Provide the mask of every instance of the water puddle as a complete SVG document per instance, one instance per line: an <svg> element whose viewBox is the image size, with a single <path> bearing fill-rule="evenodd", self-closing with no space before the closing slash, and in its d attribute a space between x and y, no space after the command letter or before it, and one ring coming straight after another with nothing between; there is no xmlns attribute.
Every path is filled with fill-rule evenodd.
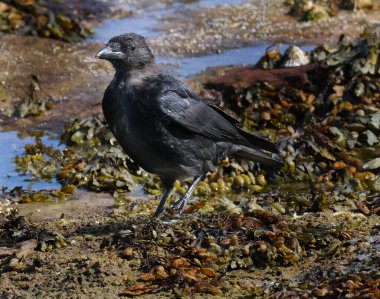
<svg viewBox="0 0 380 299"><path fill-rule="evenodd" d="M210 7L225 4L239 4L247 1L217 0L203 0L190 3L175 3L171 5L163 6L158 6L146 9L141 13L134 16L113 20L108 20L96 29L92 40L97 41L106 42L114 36L128 32L134 32L149 38L153 38L161 33L156 29L164 16L173 15L184 9L200 7ZM263 56L269 45L263 44L248 47L226 50L219 54L213 54L201 56L189 57L157 56L156 61L162 65L170 72L183 79L196 75L208 68L213 67L254 64ZM290 45L284 44L280 46L280 51L283 52ZM303 50L312 50L315 46L302 46Z"/></svg>
<svg viewBox="0 0 380 299"><path fill-rule="evenodd" d="M100 26L96 29L94 34L91 38L91 40L98 41L105 43L114 36L119 35L124 33L133 32L149 38L158 35L158 31L154 30L154 28L159 22L157 18L153 12L147 12L136 16L127 17L127 18L107 20Z"/></svg>
<svg viewBox="0 0 380 299"><path fill-rule="evenodd" d="M36 180L27 174L23 177L20 173L16 171L16 164L14 160L16 155L21 155L25 152L24 148L26 144L34 144L34 137L28 136L23 136L16 132L10 131L12 132L0 132L0 187L6 187L10 190L16 187L20 186L24 189L32 188L30 190L55 189L55 188L60 189L61 185L54 179L50 182ZM59 140L50 138L47 136L41 138L45 145L57 148L59 147Z"/></svg>
<svg viewBox="0 0 380 299"><path fill-rule="evenodd" d="M181 57L157 56L157 62L164 65L172 72L182 78L187 78L195 75L211 67L216 67L238 65L251 65L256 63L264 54L270 45L259 45L255 46L226 50L219 54L214 54L202 56L190 57ZM282 54L289 46L288 44L281 44L278 48ZM316 46L302 46L301 48L305 51L313 50Z"/></svg>
<svg viewBox="0 0 380 299"><path fill-rule="evenodd" d="M197 1L189 5L196 6L209 7L213 7L219 5L235 5L247 2L246 0L200 0L202 1Z"/></svg>
<svg viewBox="0 0 380 299"><path fill-rule="evenodd" d="M193 9L201 7L213 7L224 4L234 5L246 2L246 0L202 0L189 3L176 2L170 5L153 5L147 6L143 3L139 4L132 4L127 1L122 1L119 6L127 10L131 9L132 11L137 12L133 15L125 18L108 20L104 22L96 29L94 34L91 39L97 41L106 42L114 36L129 32L133 32L144 36L150 38L157 36L161 33L157 29L158 25L163 18L167 16L174 15L184 9Z"/></svg>

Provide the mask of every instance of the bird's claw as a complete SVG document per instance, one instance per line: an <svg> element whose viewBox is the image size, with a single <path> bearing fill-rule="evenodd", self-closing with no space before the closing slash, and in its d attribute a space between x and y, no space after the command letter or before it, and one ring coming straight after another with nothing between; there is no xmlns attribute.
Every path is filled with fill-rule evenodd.
<svg viewBox="0 0 380 299"><path fill-rule="evenodd" d="M186 207L187 203L187 201L183 201L181 204L179 211L179 214L183 214L184 211Z"/></svg>
<svg viewBox="0 0 380 299"><path fill-rule="evenodd" d="M177 210L179 210L179 214L183 214L184 211L186 207L188 200L188 198L181 198L170 206L170 209Z"/></svg>
<svg viewBox="0 0 380 299"><path fill-rule="evenodd" d="M177 210L178 210L181 204L182 200L182 198L178 200L171 205L170 204L170 209Z"/></svg>
<svg viewBox="0 0 380 299"><path fill-rule="evenodd" d="M179 214L182 214L184 212L186 205L187 204L183 201L182 201L178 203L177 202L170 206L170 209L177 211L178 211Z"/></svg>

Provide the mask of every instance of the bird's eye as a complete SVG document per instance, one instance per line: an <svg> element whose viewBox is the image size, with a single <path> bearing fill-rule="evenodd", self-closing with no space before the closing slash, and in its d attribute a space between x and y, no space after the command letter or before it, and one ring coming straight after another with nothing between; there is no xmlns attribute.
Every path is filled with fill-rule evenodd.
<svg viewBox="0 0 380 299"><path fill-rule="evenodd" d="M114 43L110 44L107 45L113 50L116 51L120 51L120 46L118 44Z"/></svg>
<svg viewBox="0 0 380 299"><path fill-rule="evenodd" d="M129 42L127 46L130 51L135 51L136 47L135 43L132 41L130 42Z"/></svg>

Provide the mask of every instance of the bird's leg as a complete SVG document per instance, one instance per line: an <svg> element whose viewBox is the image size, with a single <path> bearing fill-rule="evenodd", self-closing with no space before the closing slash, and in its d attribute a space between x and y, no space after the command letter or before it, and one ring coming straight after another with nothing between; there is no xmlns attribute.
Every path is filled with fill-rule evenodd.
<svg viewBox="0 0 380 299"><path fill-rule="evenodd" d="M174 182L172 181L166 181L162 180L163 185L164 189L164 192L162 196L159 204L155 212L154 217L157 218L158 218L164 209L164 207L165 203L173 188Z"/></svg>
<svg viewBox="0 0 380 299"><path fill-rule="evenodd" d="M184 195L177 201L172 205L172 208L177 208L180 210L180 214L182 214L185 209L185 208L190 197L196 187L199 183L201 181L204 179L205 175L201 175L194 178L193 182Z"/></svg>

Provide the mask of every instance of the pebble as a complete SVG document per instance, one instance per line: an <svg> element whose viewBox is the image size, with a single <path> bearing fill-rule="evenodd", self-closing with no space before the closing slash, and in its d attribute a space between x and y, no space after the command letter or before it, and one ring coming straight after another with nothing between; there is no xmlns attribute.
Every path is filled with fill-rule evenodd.
<svg viewBox="0 0 380 299"><path fill-rule="evenodd" d="M376 158L372 160L371 160L365 164L363 166L364 169L375 169L380 168L380 157Z"/></svg>

